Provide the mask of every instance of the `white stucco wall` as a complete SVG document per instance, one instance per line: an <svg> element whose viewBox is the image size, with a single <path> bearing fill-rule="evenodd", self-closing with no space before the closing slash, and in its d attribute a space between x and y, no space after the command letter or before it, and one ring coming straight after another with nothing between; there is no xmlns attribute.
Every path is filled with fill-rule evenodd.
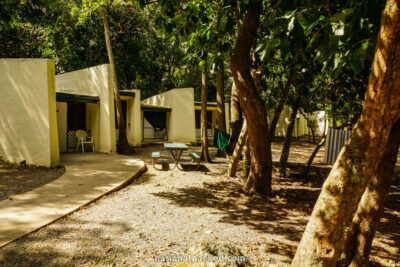
<svg viewBox="0 0 400 267"><path fill-rule="evenodd" d="M56 103L57 111L57 122L58 134L59 148L60 152L67 152L67 103L63 102L58 102Z"/></svg>
<svg viewBox="0 0 400 267"><path fill-rule="evenodd" d="M98 130L92 128L92 134L95 140L95 145L96 151L105 153L116 152L115 122L114 99L113 91L112 76L111 68L109 64L104 64L93 67L67 73L56 75L56 91L59 92L74 94L92 96L98 96L100 100L98 110L98 122ZM90 110L94 111L93 106Z"/></svg>
<svg viewBox="0 0 400 267"><path fill-rule="evenodd" d="M173 142L186 142L184 143L195 141L196 137L195 121L194 100L194 88L177 88L168 91L164 93L148 98L142 101L142 103L147 104L161 106L166 106L171 107L172 110L169 115L167 120L169 125L168 128L168 141Z"/></svg>
<svg viewBox="0 0 400 267"><path fill-rule="evenodd" d="M326 123L325 130L325 134L327 134L329 126L328 119L326 115L325 111L316 111L318 112L314 112L313 116L314 117L312 118L317 120L317 130L316 134L321 135L323 134L324 128L324 123Z"/></svg>
<svg viewBox="0 0 400 267"><path fill-rule="evenodd" d="M286 133L287 128L290 122L290 117L293 111L289 110L283 110L277 124L275 131L275 136L277 136L284 137ZM297 117L294 128L293 132L293 136L296 137L302 136L308 134L307 122L305 118L300 114L298 114ZM271 112L268 117L269 117L269 121L270 123L273 117L273 112Z"/></svg>
<svg viewBox="0 0 400 267"><path fill-rule="evenodd" d="M154 139L155 135L154 137L154 127L150 124L146 118L143 118L143 123L144 127L143 132L143 137L146 139Z"/></svg>
<svg viewBox="0 0 400 267"><path fill-rule="evenodd" d="M86 129L89 135L93 137L93 140L95 151L100 151L101 153L100 144L100 108L101 104L99 103L86 103ZM92 147L88 147L88 151L91 151Z"/></svg>
<svg viewBox="0 0 400 267"><path fill-rule="evenodd" d="M130 91L135 92L135 97L127 99L127 125L127 137L129 145L136 147L141 146L142 134L142 130L141 107L141 99L140 90L134 89Z"/></svg>
<svg viewBox="0 0 400 267"><path fill-rule="evenodd" d="M46 59L0 59L0 156L9 161L18 163L24 160L29 164L33 164L50 167L58 166L59 162L59 152L56 113L55 84L54 78L55 74L54 67L54 62Z"/></svg>

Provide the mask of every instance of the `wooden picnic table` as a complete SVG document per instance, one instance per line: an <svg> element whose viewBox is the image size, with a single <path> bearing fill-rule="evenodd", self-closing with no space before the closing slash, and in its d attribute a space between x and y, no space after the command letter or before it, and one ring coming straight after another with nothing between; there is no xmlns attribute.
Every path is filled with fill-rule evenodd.
<svg viewBox="0 0 400 267"><path fill-rule="evenodd" d="M179 166L178 165L183 151L188 149L188 148L185 144L181 143L164 143L164 147L165 149L170 151L171 154L174 161L175 165L172 169L176 168L177 166L179 170Z"/></svg>

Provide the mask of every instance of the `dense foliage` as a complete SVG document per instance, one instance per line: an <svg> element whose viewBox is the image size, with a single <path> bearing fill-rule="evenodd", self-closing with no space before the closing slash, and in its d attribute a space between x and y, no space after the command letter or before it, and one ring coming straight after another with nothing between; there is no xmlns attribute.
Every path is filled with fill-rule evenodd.
<svg viewBox="0 0 400 267"><path fill-rule="evenodd" d="M295 64L296 76L290 88L294 92L299 85L308 96L301 107L306 113L325 108L338 125L352 124L356 121L360 113L379 26L380 12L384 3L377 0L349 1L264 1L264 7L253 57L255 70L262 66L262 95L268 109L272 111L279 101L282 89L290 72L291 64ZM220 61L224 62L228 72L225 78L226 88L230 88L232 81L229 71L229 54L232 50L237 24L253 1L162 1L150 2L144 1L110 1L123 4L115 5L107 11L110 17L110 28L120 88L139 88L145 97L177 87L195 87L196 100L200 100L201 76L201 67L207 54L211 73L208 98L215 101L215 75ZM108 62L103 30L100 19L95 13L88 13L84 20L73 10L92 1L18 0L1 0L0 11L0 57L43 57L55 60L57 73L76 70Z"/></svg>
<svg viewBox="0 0 400 267"><path fill-rule="evenodd" d="M55 60L57 74L108 63L103 27L100 18L96 13L89 13L83 21L73 10L74 7L81 5L81 1L31 1L2 0L0 6L0 57L49 58ZM193 63L186 59L188 47L186 42L171 44L170 39L155 26L155 15L154 10L138 8L135 4L127 4L108 10L112 41L119 81L120 89L138 88L142 90L142 97L146 97L178 87L194 87L199 101L201 82L201 72L197 63ZM215 81L211 80L210 93L210 101L215 100Z"/></svg>

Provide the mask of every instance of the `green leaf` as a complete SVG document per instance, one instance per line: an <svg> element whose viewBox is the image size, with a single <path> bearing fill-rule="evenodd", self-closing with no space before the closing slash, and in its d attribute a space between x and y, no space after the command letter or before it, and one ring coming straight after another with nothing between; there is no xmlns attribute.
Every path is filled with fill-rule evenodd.
<svg viewBox="0 0 400 267"><path fill-rule="evenodd" d="M295 14L297 10L293 10L291 11L290 11L286 13L281 17L287 19L288 19L292 18Z"/></svg>
<svg viewBox="0 0 400 267"><path fill-rule="evenodd" d="M203 61L202 59L199 63L199 67L202 67L205 63L204 59Z"/></svg>
<svg viewBox="0 0 400 267"><path fill-rule="evenodd" d="M365 66L365 64L363 58L362 58L360 53L359 50L356 50L356 52L354 52L350 58L350 59L349 63L352 70L357 74L361 73L363 70Z"/></svg>
<svg viewBox="0 0 400 267"><path fill-rule="evenodd" d="M330 21L333 22L344 21L346 16L344 16L346 15L340 12L335 13L334 15L330 17Z"/></svg>
<svg viewBox="0 0 400 267"><path fill-rule="evenodd" d="M163 22L164 20L162 16L158 16L155 21L155 24L158 28L162 28Z"/></svg>
<svg viewBox="0 0 400 267"><path fill-rule="evenodd" d="M320 17L307 27L305 31L305 35L309 35L316 26L320 23L325 20L325 16L321 15Z"/></svg>
<svg viewBox="0 0 400 267"><path fill-rule="evenodd" d="M218 29L220 32L224 32L225 31L228 20L228 18L226 14L223 14L220 18L218 26Z"/></svg>
<svg viewBox="0 0 400 267"><path fill-rule="evenodd" d="M267 54L267 50L263 50L262 52L261 50L260 56L260 60L263 61L264 61L264 59Z"/></svg>

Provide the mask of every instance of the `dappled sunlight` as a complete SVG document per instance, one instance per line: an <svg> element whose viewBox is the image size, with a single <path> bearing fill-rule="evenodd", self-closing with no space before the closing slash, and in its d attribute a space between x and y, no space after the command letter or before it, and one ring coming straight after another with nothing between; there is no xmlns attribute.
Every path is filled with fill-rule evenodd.
<svg viewBox="0 0 400 267"><path fill-rule="evenodd" d="M144 168L143 162L123 156L115 155L109 155L94 153L73 153L71 154L63 154L61 159L64 163L66 167L66 173L58 179L41 187L23 194L18 195L14 195L12 199L8 199L0 202L0 246L5 244L20 236L36 229L64 215L73 211L122 185L128 181L138 172Z"/></svg>
<svg viewBox="0 0 400 267"><path fill-rule="evenodd" d="M226 176L227 160L223 158L214 158L214 164L203 163L207 171L177 170L159 171L150 166L148 171L126 187L94 202L38 231L15 241L0 250L0 261L15 263L23 262L35 265L51 264L56 265L122 265L155 266L154 257L169 254L182 254L189 245L200 240L233 245L237 247L248 257L254 266L270 265L283 266L290 264L319 194L323 182L331 166L318 163L310 169L310 180L306 180L298 174L303 163L300 152L311 150L314 145L295 141L293 145L293 149L288 166L290 170L287 177L280 177L274 171L273 184L273 194L267 198L256 195L250 196L242 191L242 178L230 178ZM82 173L99 183L92 186L92 191L98 191L113 181L102 181L103 177L116 178L108 169L119 161L111 155L92 153L70 153L62 156L62 160L78 173ZM396 256L392 255L400 237L394 222L398 221L398 199L400 195L390 194L387 212L378 231L371 258L379 262L383 257L396 261ZM136 149L135 156L142 158L146 162L151 162L151 152L163 147L147 146ZM69 177L77 187L82 187L86 179L76 174ZM69 195L58 186L51 190L60 198L69 199ZM134 168L130 165L137 160L125 157L119 164L130 170ZM26 222L19 220L23 214L13 216L13 222L22 228L27 226ZM279 151L280 142L273 143L272 149ZM123 176L124 170L115 166L116 173ZM189 146L189 151L197 151L201 148ZM103 162L98 167L95 158ZM167 151L163 151L166 160L169 155ZM398 191L398 181L393 187ZM213 155L216 151L213 147L210 151ZM185 153L184 160L190 160ZM32 193L32 199L39 196ZM86 197L85 188L81 193Z"/></svg>
<svg viewBox="0 0 400 267"><path fill-rule="evenodd" d="M115 253L121 254L133 249L127 243L118 244L112 241L112 237L116 235L133 231L132 227L124 223L120 223L115 221L89 221L82 219L73 219L71 220L61 220L59 224L54 224L49 227L43 232L35 233L26 237L23 242L17 241L12 243L3 249L0 253L0 263L7 263L16 266L21 262L43 265L69 265L72 258L82 260L88 264L90 263L107 264L112 262L115 258ZM85 231L85 237L73 234L77 231Z"/></svg>
<svg viewBox="0 0 400 267"><path fill-rule="evenodd" d="M271 198L266 200L256 197L252 198L245 195L241 189L242 185L234 182L218 182L214 183L205 183L203 187L177 188L175 192L166 192L154 193L155 196L165 198L171 201L171 204L183 207L211 208L215 209L219 212L220 222L238 225L244 225L254 230L259 230L273 234L278 234L283 235L290 240L296 241L300 239L303 227L307 219L294 217L296 213L289 204L290 200L281 198L282 199ZM280 221L278 226L276 221Z"/></svg>

